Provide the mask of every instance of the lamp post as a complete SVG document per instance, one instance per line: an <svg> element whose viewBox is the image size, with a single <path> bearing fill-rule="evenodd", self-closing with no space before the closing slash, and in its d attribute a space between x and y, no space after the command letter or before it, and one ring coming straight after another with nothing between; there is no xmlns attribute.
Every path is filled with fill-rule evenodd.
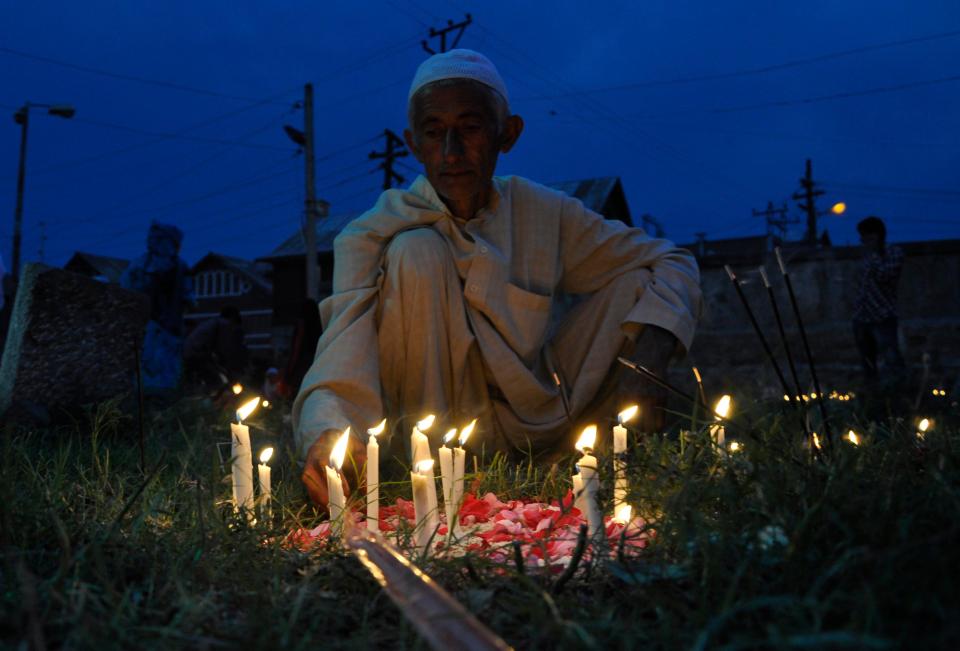
<svg viewBox="0 0 960 651"><path fill-rule="evenodd" d="M75 113L74 107L67 105L55 105L26 102L14 115L14 121L21 126L21 136L17 188L17 196L14 220L13 243L11 262L11 272L15 279L19 276L22 220L28 128L29 120L29 111L33 108L45 108L48 114L66 119L72 118Z"/></svg>

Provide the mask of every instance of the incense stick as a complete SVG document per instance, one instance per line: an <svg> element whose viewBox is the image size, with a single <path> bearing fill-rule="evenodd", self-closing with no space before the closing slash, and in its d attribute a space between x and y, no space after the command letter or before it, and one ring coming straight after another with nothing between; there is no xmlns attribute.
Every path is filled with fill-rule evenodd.
<svg viewBox="0 0 960 651"><path fill-rule="evenodd" d="M776 247L774 251L787 288L794 314L797 322L808 363L810 367L811 374L815 389L824 429L828 445L832 445L833 439L827 417L826 409L823 399L823 394L816 371L815 364L806 334L800 310L790 276L782 257L780 247Z"/></svg>
<svg viewBox="0 0 960 651"><path fill-rule="evenodd" d="M729 265L725 265L725 269L729 277L735 288L739 298L746 312L764 351L778 378L785 393L789 394L790 390L786 380L770 348L768 343L743 291L740 283L733 271Z"/></svg>

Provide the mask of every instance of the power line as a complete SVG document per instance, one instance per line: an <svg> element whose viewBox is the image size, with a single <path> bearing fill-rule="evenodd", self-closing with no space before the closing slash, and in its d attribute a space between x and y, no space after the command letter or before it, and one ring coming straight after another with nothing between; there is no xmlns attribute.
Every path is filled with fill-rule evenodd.
<svg viewBox="0 0 960 651"><path fill-rule="evenodd" d="M225 139L220 139L186 135L178 132L155 132L110 122L74 117L73 121L98 127L149 136L161 139L172 139L216 145L232 145L255 149L279 151L290 151L290 148L273 145L246 143L240 141Z"/></svg>
<svg viewBox="0 0 960 651"><path fill-rule="evenodd" d="M959 30L865 46L793 60L776 64L753 67L724 72L685 76L668 79L631 82L583 90L557 95L526 98L532 100L553 99L574 95L582 95L620 90L659 87L758 75L857 55L885 49L918 44L960 36Z"/></svg>
<svg viewBox="0 0 960 651"><path fill-rule="evenodd" d="M152 79L136 75L120 73L93 67L76 64L48 57L0 46L0 53L6 54L86 73L127 81L145 84L201 95L226 99L255 102L260 100L245 96L236 95L167 81Z"/></svg>
<svg viewBox="0 0 960 651"><path fill-rule="evenodd" d="M869 191L903 193L917 194L936 195L955 197L960 197L960 191L950 190L935 188L908 187L871 184L862 184L845 182L829 181L823 183L832 187L847 189L860 189Z"/></svg>
<svg viewBox="0 0 960 651"><path fill-rule="evenodd" d="M960 81L960 75L950 75L934 79L914 81L853 91L847 91L816 96L735 106L693 109L683 109L667 113L653 114L636 114L625 116L634 119L644 119L662 117L670 117L678 115L706 113L720 114L770 108L775 108L816 103L879 94L883 94L939 85Z"/></svg>

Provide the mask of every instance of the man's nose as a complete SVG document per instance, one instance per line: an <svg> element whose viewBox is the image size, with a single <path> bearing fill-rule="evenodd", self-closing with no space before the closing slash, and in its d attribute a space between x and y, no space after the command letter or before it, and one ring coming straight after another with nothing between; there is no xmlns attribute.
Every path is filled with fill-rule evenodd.
<svg viewBox="0 0 960 651"><path fill-rule="evenodd" d="M459 134L456 129L448 129L446 132L444 146L444 156L448 161L458 159L463 153L463 144Z"/></svg>

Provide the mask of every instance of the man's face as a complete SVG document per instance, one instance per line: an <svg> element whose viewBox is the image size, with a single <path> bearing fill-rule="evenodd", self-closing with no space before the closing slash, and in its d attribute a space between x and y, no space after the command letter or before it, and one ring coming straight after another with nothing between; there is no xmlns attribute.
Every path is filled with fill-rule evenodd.
<svg viewBox="0 0 960 651"><path fill-rule="evenodd" d="M432 186L448 205L481 207L485 203L500 151L509 151L519 134L511 117L500 130L494 108L488 95L473 83L458 84L429 87L416 96L411 129L404 131L408 146L425 169L425 173Z"/></svg>

